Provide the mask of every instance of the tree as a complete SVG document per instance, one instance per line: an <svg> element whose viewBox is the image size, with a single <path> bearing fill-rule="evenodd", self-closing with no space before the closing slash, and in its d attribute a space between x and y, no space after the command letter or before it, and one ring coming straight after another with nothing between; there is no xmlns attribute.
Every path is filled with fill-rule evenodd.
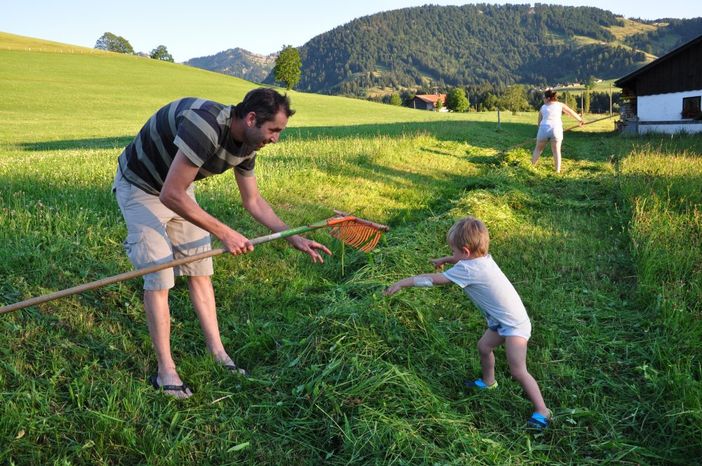
<svg viewBox="0 0 702 466"><path fill-rule="evenodd" d="M402 104L402 101L399 94L395 93L394 93L390 96L389 103L390 105L399 106Z"/></svg>
<svg viewBox="0 0 702 466"><path fill-rule="evenodd" d="M564 102L567 106L576 111L577 111L578 107L577 100L574 94L573 94L568 91L566 91L564 95Z"/></svg>
<svg viewBox="0 0 702 466"><path fill-rule="evenodd" d="M402 105L408 107L412 107L412 104L415 97L415 93L405 90L403 90L400 95L402 101Z"/></svg>
<svg viewBox="0 0 702 466"><path fill-rule="evenodd" d="M298 50L290 45L284 46L276 59L273 71L275 78L275 80L284 83L288 90L292 89L300 80L301 76L301 67L302 65Z"/></svg>
<svg viewBox="0 0 702 466"><path fill-rule="evenodd" d="M105 50L118 53L133 54L134 50L130 43L125 38L116 35L110 32L105 32L97 41L94 48L96 49Z"/></svg>
<svg viewBox="0 0 702 466"><path fill-rule="evenodd" d="M493 94L490 92L488 92L485 97L483 101L482 108L485 110L491 111L497 109L500 104L498 97Z"/></svg>
<svg viewBox="0 0 702 466"><path fill-rule="evenodd" d="M446 103L447 108L453 111L458 112L466 112L469 108L470 104L466 96L464 89L460 88L454 88L449 91L447 96Z"/></svg>
<svg viewBox="0 0 702 466"><path fill-rule="evenodd" d="M591 101L591 94L589 90L585 90L582 112L585 114L590 113Z"/></svg>
<svg viewBox="0 0 702 466"><path fill-rule="evenodd" d="M512 85L507 88L502 96L499 100L500 102L499 107L510 110L514 114L520 111L529 109L530 105L527 99L527 95L526 88L522 85Z"/></svg>
<svg viewBox="0 0 702 466"><path fill-rule="evenodd" d="M596 85L595 78L592 76L590 76L587 81L585 88L586 88L584 96L583 107L582 109L583 113L590 113L591 99L591 93L594 89Z"/></svg>
<svg viewBox="0 0 702 466"><path fill-rule="evenodd" d="M440 109L444 106L444 104L440 97L439 99L438 98L435 105L436 111L440 111Z"/></svg>
<svg viewBox="0 0 702 466"><path fill-rule="evenodd" d="M172 55L168 51L165 45L160 45L152 50L150 54L150 58L170 62L174 62Z"/></svg>

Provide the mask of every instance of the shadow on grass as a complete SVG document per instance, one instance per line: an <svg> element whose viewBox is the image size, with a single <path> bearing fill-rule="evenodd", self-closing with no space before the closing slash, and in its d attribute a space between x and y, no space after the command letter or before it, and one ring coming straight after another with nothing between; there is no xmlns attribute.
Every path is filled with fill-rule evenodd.
<svg viewBox="0 0 702 466"><path fill-rule="evenodd" d="M134 136L117 136L115 137L94 138L61 140L51 141L27 142L17 144L22 149L28 151L52 151L65 150L88 149L121 149L127 146L133 140Z"/></svg>
<svg viewBox="0 0 702 466"><path fill-rule="evenodd" d="M431 122L427 123L415 122L384 124L373 124L346 126L288 127L281 137L281 142L287 139L307 141L328 138L340 139L365 137L372 138L381 136L394 137L408 135L427 134L442 141L465 142L481 147L504 149L505 143L513 144L535 136L536 126L520 123L503 123L502 128L498 130L495 124L490 122L473 122L467 121L449 122ZM86 149L121 149L130 143L137 134L110 137L28 142L18 143L19 148L29 151L40 151Z"/></svg>

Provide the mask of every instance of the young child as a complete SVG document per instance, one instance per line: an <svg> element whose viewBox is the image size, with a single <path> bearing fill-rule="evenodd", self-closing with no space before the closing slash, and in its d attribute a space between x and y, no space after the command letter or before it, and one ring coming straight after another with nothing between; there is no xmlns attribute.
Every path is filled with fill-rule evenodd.
<svg viewBox="0 0 702 466"><path fill-rule="evenodd" d="M444 273L422 274L406 278L391 285L384 291L387 297L407 287L428 287L453 283L459 285L486 318L488 327L478 343L483 378L464 382L468 387L480 390L494 389L498 385L495 378L493 349L504 343L511 375L521 384L529 399L534 405L535 411L527 422L530 427L542 429L549 425L551 414L545 404L537 382L527 370L526 361L527 345L531 332L531 324L522 301L513 286L488 253L489 235L487 228L480 220L470 216L456 222L447 233L447 240L453 255L430 260L438 270L446 263L455 265Z"/></svg>

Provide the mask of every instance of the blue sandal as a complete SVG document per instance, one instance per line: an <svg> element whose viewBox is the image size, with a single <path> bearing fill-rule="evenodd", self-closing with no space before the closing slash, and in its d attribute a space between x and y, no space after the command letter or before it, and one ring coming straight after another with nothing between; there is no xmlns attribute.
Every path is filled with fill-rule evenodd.
<svg viewBox="0 0 702 466"><path fill-rule="evenodd" d="M542 414L535 412L530 417L527 422L528 427L539 430L544 430L549 426L550 422L550 418L542 415Z"/></svg>
<svg viewBox="0 0 702 466"><path fill-rule="evenodd" d="M465 381L464 384L467 388L481 390L491 390L497 388L498 384L496 381L489 385L484 382L481 377L474 381Z"/></svg>

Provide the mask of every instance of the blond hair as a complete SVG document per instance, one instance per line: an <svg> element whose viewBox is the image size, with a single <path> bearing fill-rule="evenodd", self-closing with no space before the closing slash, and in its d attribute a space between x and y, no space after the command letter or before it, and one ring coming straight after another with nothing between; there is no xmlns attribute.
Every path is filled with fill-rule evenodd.
<svg viewBox="0 0 702 466"><path fill-rule="evenodd" d="M456 222L450 229L447 234L447 241L450 245L459 249L465 247L469 249L472 256L479 257L484 256L488 253L489 243L489 233L487 228L483 222L470 215Z"/></svg>

